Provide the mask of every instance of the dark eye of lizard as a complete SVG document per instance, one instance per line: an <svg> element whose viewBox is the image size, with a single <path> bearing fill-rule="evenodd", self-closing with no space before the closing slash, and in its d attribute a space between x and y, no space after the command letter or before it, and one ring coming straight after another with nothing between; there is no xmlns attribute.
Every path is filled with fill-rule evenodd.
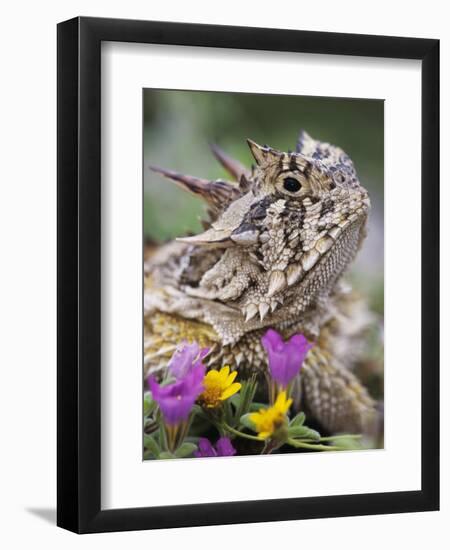
<svg viewBox="0 0 450 550"><path fill-rule="evenodd" d="M299 181L294 178L290 177L288 177L284 179L283 184L284 189L289 192L294 193L300 190L301 189L301 185Z"/></svg>

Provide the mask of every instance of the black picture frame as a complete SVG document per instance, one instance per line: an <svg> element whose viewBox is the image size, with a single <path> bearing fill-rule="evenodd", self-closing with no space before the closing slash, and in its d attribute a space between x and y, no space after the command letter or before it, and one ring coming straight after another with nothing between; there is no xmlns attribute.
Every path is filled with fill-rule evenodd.
<svg viewBox="0 0 450 550"><path fill-rule="evenodd" d="M314 518L437 510L439 506L439 40L209 25L77 17L58 24L58 125L57 130L58 152L58 322L57 479L57 525L78 533L85 533ZM414 491L330 496L108 510L101 510L101 367L101 235L100 231L101 179L100 129L101 125L100 54L102 41L179 45L392 58L416 59L422 61L422 329L422 403L421 491Z"/></svg>

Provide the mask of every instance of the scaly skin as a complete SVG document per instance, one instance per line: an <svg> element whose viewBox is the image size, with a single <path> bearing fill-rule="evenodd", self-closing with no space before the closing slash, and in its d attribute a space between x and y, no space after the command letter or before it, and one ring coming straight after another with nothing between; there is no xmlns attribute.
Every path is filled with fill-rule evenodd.
<svg viewBox="0 0 450 550"><path fill-rule="evenodd" d="M370 319L368 309L341 283L341 277L356 254L363 241L370 204L367 192L360 184L351 160L341 149L326 143L318 142L302 131L295 153L285 153L247 140L257 164L249 171L215 147L213 152L234 178L236 182L204 180L153 167L158 172L203 198L208 206L208 220L204 222L205 231L201 234L178 239L161 247L146 260L144 304L145 318L145 376L163 369L176 345L186 339L211 347L209 367L229 364L245 378L252 371L263 375L267 368L267 358L260 342L261 335L271 326L286 338L300 331L316 344L309 353L294 389L296 405L301 406L331 433L342 431L372 432L377 424L376 404L351 371L362 334Z"/></svg>

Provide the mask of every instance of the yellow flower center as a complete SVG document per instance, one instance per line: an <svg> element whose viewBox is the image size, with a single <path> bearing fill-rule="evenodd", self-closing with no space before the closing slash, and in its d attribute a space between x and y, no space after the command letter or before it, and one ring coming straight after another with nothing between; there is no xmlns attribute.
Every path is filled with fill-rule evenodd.
<svg viewBox="0 0 450 550"><path fill-rule="evenodd" d="M221 395L222 393L220 387L209 386L211 387L206 388L200 397L201 401L205 404L206 407L211 408L215 408L220 404L221 400Z"/></svg>
<svg viewBox="0 0 450 550"><path fill-rule="evenodd" d="M203 393L199 396L199 400L202 405L207 408L217 408L222 402L230 397L240 390L242 384L233 382L237 375L236 371L230 373L230 367L225 365L220 371L214 370L210 370L203 379L204 389Z"/></svg>

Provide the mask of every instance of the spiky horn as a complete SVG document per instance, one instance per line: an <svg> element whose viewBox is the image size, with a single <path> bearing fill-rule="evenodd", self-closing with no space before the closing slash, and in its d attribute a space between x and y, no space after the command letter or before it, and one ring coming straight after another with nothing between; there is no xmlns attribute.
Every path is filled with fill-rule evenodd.
<svg viewBox="0 0 450 550"><path fill-rule="evenodd" d="M150 165L150 169L155 172L178 183L182 188L191 192L195 194L203 194L207 188L210 182L209 180L188 175L184 175L177 172L159 167L160 166Z"/></svg>
<svg viewBox="0 0 450 550"><path fill-rule="evenodd" d="M212 227L200 234L195 235L186 237L180 237L176 239L177 241L195 245L214 247L220 247L218 248L227 247L233 245L233 243L229 238L231 234L231 230L218 230Z"/></svg>
<svg viewBox="0 0 450 550"><path fill-rule="evenodd" d="M296 153L305 154L312 154L311 149L314 150L317 143L306 131L302 129L299 134L296 145Z"/></svg>
<svg viewBox="0 0 450 550"><path fill-rule="evenodd" d="M230 174L237 181L239 181L242 175L247 176L249 175L249 172L245 166L238 161L234 159L226 153L217 145L213 143L210 143L210 147L215 157L219 162Z"/></svg>
<svg viewBox="0 0 450 550"><path fill-rule="evenodd" d="M268 146L261 146L252 140L247 138L247 142L252 154L256 161L259 166L263 166L268 163L273 162L279 159L283 154L283 153L279 151Z"/></svg>
<svg viewBox="0 0 450 550"><path fill-rule="evenodd" d="M174 181L184 189L194 194L203 198L214 210L216 214L227 208L228 204L240 196L241 192L238 186L232 184L232 183L220 180L208 180L188 175L184 175L174 171L155 166L150 166L150 169Z"/></svg>

